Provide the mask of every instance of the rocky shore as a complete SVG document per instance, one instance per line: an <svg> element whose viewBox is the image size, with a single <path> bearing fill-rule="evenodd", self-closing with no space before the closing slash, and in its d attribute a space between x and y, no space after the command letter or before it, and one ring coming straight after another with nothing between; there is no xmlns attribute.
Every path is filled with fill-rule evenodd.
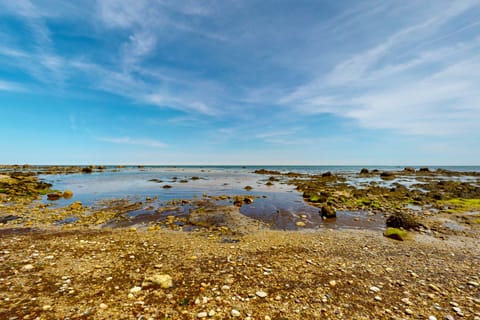
<svg viewBox="0 0 480 320"><path fill-rule="evenodd" d="M361 210L373 216L384 214L394 236L370 230L310 230L297 223L298 231L274 231L267 223L241 215L238 207L256 201L252 196L205 196L201 199L176 200L157 210L155 215L130 217L128 213L142 209L152 198L142 203L119 199L88 207L77 201L65 207L53 206L37 200L42 196L71 197L69 190L58 190L38 178L37 172L90 174L81 168L49 167L19 167L3 166L0 175L0 319L322 319L480 319L480 199L479 173L474 173L406 169L398 172L374 172L364 169L353 178L329 173L310 175L265 170L257 172L268 183L290 183L303 195L304 201L318 208L318 215L331 220L343 210ZM414 178L418 186L405 187L399 181ZM394 182L385 185L381 181Z"/></svg>

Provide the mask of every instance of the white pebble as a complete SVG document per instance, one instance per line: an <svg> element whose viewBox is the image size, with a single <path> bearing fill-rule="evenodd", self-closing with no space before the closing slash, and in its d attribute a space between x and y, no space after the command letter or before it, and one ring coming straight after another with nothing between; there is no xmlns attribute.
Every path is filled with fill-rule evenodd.
<svg viewBox="0 0 480 320"><path fill-rule="evenodd" d="M262 291L257 291L256 294L258 297L263 298L267 297L268 294L266 292Z"/></svg>
<svg viewBox="0 0 480 320"><path fill-rule="evenodd" d="M207 312L200 312L197 314L197 318L203 318L207 317Z"/></svg>
<svg viewBox="0 0 480 320"><path fill-rule="evenodd" d="M234 309L231 310L231 314L233 317L237 317L241 316L241 314L238 310Z"/></svg>
<svg viewBox="0 0 480 320"><path fill-rule="evenodd" d="M372 286L368 289L371 291L376 293L381 291L381 289L375 286Z"/></svg>

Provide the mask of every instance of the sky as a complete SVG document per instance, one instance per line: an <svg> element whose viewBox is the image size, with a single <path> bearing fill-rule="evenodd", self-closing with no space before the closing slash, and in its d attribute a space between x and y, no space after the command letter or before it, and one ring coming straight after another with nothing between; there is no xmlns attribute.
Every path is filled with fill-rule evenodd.
<svg viewBox="0 0 480 320"><path fill-rule="evenodd" d="M342 0L196 0L93 0L71 1L49 0L0 0L0 164L114 164L203 165L207 164L306 165L480 165L480 0Z"/></svg>

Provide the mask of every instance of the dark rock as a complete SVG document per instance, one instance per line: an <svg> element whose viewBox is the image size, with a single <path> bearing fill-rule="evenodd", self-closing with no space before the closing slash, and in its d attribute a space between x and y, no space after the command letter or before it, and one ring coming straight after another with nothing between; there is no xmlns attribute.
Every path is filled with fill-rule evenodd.
<svg viewBox="0 0 480 320"><path fill-rule="evenodd" d="M402 170L405 172L414 173L415 171L415 169L411 167L406 167Z"/></svg>
<svg viewBox="0 0 480 320"><path fill-rule="evenodd" d="M192 175L191 180L198 180L201 178L197 176L193 176Z"/></svg>
<svg viewBox="0 0 480 320"><path fill-rule="evenodd" d="M269 181L265 184L268 186L273 186L274 184L270 181Z"/></svg>
<svg viewBox="0 0 480 320"><path fill-rule="evenodd" d="M21 217L12 215L6 215L8 216L4 216L0 217L0 224L5 224L10 221L15 221L13 220L21 219Z"/></svg>
<svg viewBox="0 0 480 320"><path fill-rule="evenodd" d="M255 170L254 173L259 174L264 174L277 175L282 174L278 171L262 169L257 169L259 170Z"/></svg>
<svg viewBox="0 0 480 320"><path fill-rule="evenodd" d="M369 174L369 170L366 168L362 168L360 172L360 174Z"/></svg>
<svg viewBox="0 0 480 320"><path fill-rule="evenodd" d="M396 176L395 175L393 172L385 171L381 173L380 176L383 179L392 179Z"/></svg>
<svg viewBox="0 0 480 320"><path fill-rule="evenodd" d="M47 195L47 199L51 201L55 201L61 199L59 198L63 197L63 193L51 193Z"/></svg>
<svg viewBox="0 0 480 320"><path fill-rule="evenodd" d="M429 168L427 167L423 167L419 169L419 172L430 172Z"/></svg>
<svg viewBox="0 0 480 320"><path fill-rule="evenodd" d="M166 189L172 188L172 186L168 185L164 185L163 188Z"/></svg>
<svg viewBox="0 0 480 320"><path fill-rule="evenodd" d="M243 188L247 191L253 190L251 189L254 189L250 186L248 185Z"/></svg>
<svg viewBox="0 0 480 320"><path fill-rule="evenodd" d="M386 226L390 228L402 228L406 230L408 230L415 229L419 227L419 223L417 219L414 215L404 212L397 212L392 214L387 218L386 222Z"/></svg>
<svg viewBox="0 0 480 320"><path fill-rule="evenodd" d="M321 216L324 218L335 218L336 216L336 211L332 206L326 205L322 207L321 212Z"/></svg>
<svg viewBox="0 0 480 320"><path fill-rule="evenodd" d="M90 167L85 167L81 169L82 173L92 173L93 171L94 170Z"/></svg>
<svg viewBox="0 0 480 320"><path fill-rule="evenodd" d="M328 171L324 173L320 176L325 177L331 177L332 175L333 174L329 171Z"/></svg>

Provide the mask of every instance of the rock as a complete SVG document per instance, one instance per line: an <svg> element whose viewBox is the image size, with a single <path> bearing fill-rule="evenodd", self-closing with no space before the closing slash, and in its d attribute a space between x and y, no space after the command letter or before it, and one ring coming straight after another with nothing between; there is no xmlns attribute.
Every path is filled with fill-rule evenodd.
<svg viewBox="0 0 480 320"><path fill-rule="evenodd" d="M252 189L254 188L248 185L243 188L247 191L253 190Z"/></svg>
<svg viewBox="0 0 480 320"><path fill-rule="evenodd" d="M257 291L256 293L256 297L257 296L261 298L263 298L267 297L268 294L266 292L262 291Z"/></svg>
<svg viewBox="0 0 480 320"><path fill-rule="evenodd" d="M362 168L360 172L360 174L369 174L369 170L366 168Z"/></svg>
<svg viewBox="0 0 480 320"><path fill-rule="evenodd" d="M142 284L142 287L159 287L165 289L172 287L173 285L172 277L170 275L164 274L158 274L148 277L147 276Z"/></svg>
<svg viewBox="0 0 480 320"><path fill-rule="evenodd" d="M23 266L22 269L22 270L26 271L30 271L34 269L34 266L31 264L27 264Z"/></svg>
<svg viewBox="0 0 480 320"><path fill-rule="evenodd" d="M207 312L200 312L197 314L197 318L206 318L208 316Z"/></svg>
<svg viewBox="0 0 480 320"><path fill-rule="evenodd" d="M408 237L408 232L404 230L396 228L387 228L383 235L386 237L397 240L401 241L405 241Z"/></svg>
<svg viewBox="0 0 480 320"><path fill-rule="evenodd" d="M419 169L419 172L430 172L429 168L427 167L423 167Z"/></svg>
<svg viewBox="0 0 480 320"><path fill-rule="evenodd" d="M413 313L413 311L412 310L407 308L407 309L404 310L404 312L408 315L412 315Z"/></svg>
<svg viewBox="0 0 480 320"><path fill-rule="evenodd" d="M336 217L336 213L335 209L332 206L326 205L321 208L321 216L325 218L334 218Z"/></svg>
<svg viewBox="0 0 480 320"><path fill-rule="evenodd" d="M320 176L325 177L331 177L332 175L333 174L329 171L328 171L324 173Z"/></svg>
<svg viewBox="0 0 480 320"><path fill-rule="evenodd" d="M94 170L90 167L85 167L81 169L82 173L92 173L93 171Z"/></svg>
<svg viewBox="0 0 480 320"><path fill-rule="evenodd" d="M463 313L460 307L456 306L451 308L453 309L452 310L456 312L458 314L456 315L463 316Z"/></svg>
<svg viewBox="0 0 480 320"><path fill-rule="evenodd" d="M434 316L430 316L429 315L428 320L436 320L438 319Z"/></svg>
<svg viewBox="0 0 480 320"><path fill-rule="evenodd" d="M474 287L478 287L480 284L477 282L473 281L469 281L468 283L467 281L467 284Z"/></svg>
<svg viewBox="0 0 480 320"><path fill-rule="evenodd" d="M392 214L388 217L386 221L386 225L387 227L396 228L402 228L406 230L408 230L415 229L419 227L419 223L417 219L414 215L404 212L397 212Z"/></svg>
<svg viewBox="0 0 480 320"><path fill-rule="evenodd" d="M441 292L442 290L440 288L433 284L429 284L428 287L437 292Z"/></svg>
<svg viewBox="0 0 480 320"><path fill-rule="evenodd" d="M42 309L43 311L47 311L52 309L52 306L50 305L43 305Z"/></svg>
<svg viewBox="0 0 480 320"><path fill-rule="evenodd" d="M381 289L375 286L372 286L368 289L371 291L377 293L381 291Z"/></svg>
<svg viewBox="0 0 480 320"><path fill-rule="evenodd" d="M134 286L136 287L132 287L130 290L130 293L133 294L140 292L142 289L142 288L138 286Z"/></svg>
<svg viewBox="0 0 480 320"><path fill-rule="evenodd" d="M297 227L305 227L306 226L305 222L301 221L297 221L296 224Z"/></svg>
<svg viewBox="0 0 480 320"><path fill-rule="evenodd" d="M393 172L387 171L385 171L381 173L380 176L383 179L394 179L395 176Z"/></svg>
<svg viewBox="0 0 480 320"><path fill-rule="evenodd" d="M414 173L415 171L415 169L411 167L406 167L402 170L405 172Z"/></svg>
<svg viewBox="0 0 480 320"><path fill-rule="evenodd" d="M61 199L59 198L63 197L63 193L49 193L51 194L47 194L47 199L51 201L55 201Z"/></svg>
<svg viewBox="0 0 480 320"><path fill-rule="evenodd" d="M250 204L254 202L254 197L252 196L246 196L245 198L244 196L243 202L246 204Z"/></svg>
<svg viewBox="0 0 480 320"><path fill-rule="evenodd" d="M211 317L215 316L216 313L215 310L211 309L213 310L211 310L208 312L208 316Z"/></svg>
<svg viewBox="0 0 480 320"><path fill-rule="evenodd" d="M68 208L72 210L77 210L82 209L83 206L81 202L80 201L76 201L72 203Z"/></svg>
<svg viewBox="0 0 480 320"><path fill-rule="evenodd" d="M107 309L108 307L105 303L101 303L99 306L100 309Z"/></svg>
<svg viewBox="0 0 480 320"><path fill-rule="evenodd" d="M382 301L383 299L379 296L378 295L373 298L377 301Z"/></svg>
<svg viewBox="0 0 480 320"><path fill-rule="evenodd" d="M72 198L73 196L73 192L71 190L67 190L63 192L63 198L68 199Z"/></svg>
<svg viewBox="0 0 480 320"><path fill-rule="evenodd" d="M336 285L336 281L334 280L330 280L329 283L330 288L331 287L335 287Z"/></svg>
<svg viewBox="0 0 480 320"><path fill-rule="evenodd" d="M165 189L169 189L173 187L170 185L164 185L163 188Z"/></svg>
<svg viewBox="0 0 480 320"><path fill-rule="evenodd" d="M241 314L238 310L234 309L232 309L231 312L231 316L234 317L240 317L241 315Z"/></svg>

